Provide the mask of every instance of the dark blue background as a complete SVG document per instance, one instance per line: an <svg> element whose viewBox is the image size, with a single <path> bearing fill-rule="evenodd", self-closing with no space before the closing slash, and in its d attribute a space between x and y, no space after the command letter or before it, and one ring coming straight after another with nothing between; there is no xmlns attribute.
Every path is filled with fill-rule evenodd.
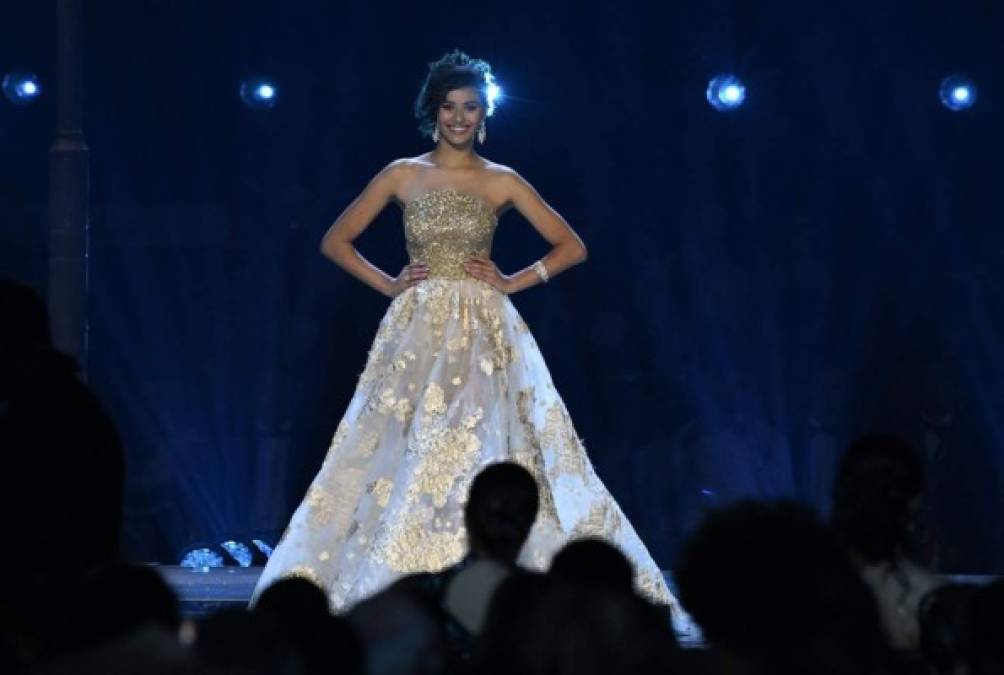
<svg viewBox="0 0 1004 675"><path fill-rule="evenodd" d="M491 62L508 97L489 124L483 155L516 168L567 218L591 248L589 263L513 299L535 334L600 474L663 566L670 567L681 540L705 509L743 495L791 495L825 506L835 455L855 434L875 428L897 432L924 449L933 483L929 502L940 568L952 571L1003 571L1004 372L1000 342L1004 325L1004 213L1001 190L1004 7L998 2L637 2L463 3L178 0L86 3L86 134L92 153L91 381L119 424L129 455L124 544L134 559L172 561L188 543L281 530L317 468L351 393L387 301L325 261L316 250L321 235L341 210L388 160L430 148L416 132L410 109L428 61L457 46ZM23 0L5 5L0 68L38 71L47 92L34 107L0 106L0 271L45 290L47 151L54 125L54 3ZM519 215L509 213L499 227L495 257L504 271L520 269L547 249ZM398 209L390 207L358 242L363 254L390 272L405 263ZM736 114L718 114L703 101L707 80L720 71L735 72L748 82L748 104ZM979 105L965 114L948 113L936 100L939 79L957 70L971 74L981 87ZM258 73L276 78L280 104L270 113L247 110L235 95L241 79Z"/></svg>

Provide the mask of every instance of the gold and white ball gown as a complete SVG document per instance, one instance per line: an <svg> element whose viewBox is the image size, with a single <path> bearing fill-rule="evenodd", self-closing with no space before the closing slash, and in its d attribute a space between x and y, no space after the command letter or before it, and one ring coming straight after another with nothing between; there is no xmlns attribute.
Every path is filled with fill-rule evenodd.
<svg viewBox="0 0 1004 675"><path fill-rule="evenodd" d="M439 189L407 203L403 214L409 259L429 264L428 278L396 297L382 319L356 390L319 471L258 581L254 597L273 580L293 574L309 578L327 590L334 609L346 608L408 573L438 570L458 562L467 552L462 510L471 480L485 464L513 460L531 471L541 486L541 509L519 562L531 568L546 569L554 552L574 537L599 536L615 544L634 562L638 590L655 601L676 606L655 562L593 469L531 333L505 293L467 275L461 263L473 254L489 256L497 219L492 210L475 196Z"/></svg>

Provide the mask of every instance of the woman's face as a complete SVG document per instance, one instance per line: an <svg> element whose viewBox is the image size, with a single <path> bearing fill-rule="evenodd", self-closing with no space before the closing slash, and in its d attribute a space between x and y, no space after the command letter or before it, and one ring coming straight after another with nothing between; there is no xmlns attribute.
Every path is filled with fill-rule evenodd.
<svg viewBox="0 0 1004 675"><path fill-rule="evenodd" d="M459 145L470 142L476 132L484 117L484 108L478 96L478 92L472 87L451 90L439 107L437 121L440 137L455 145Z"/></svg>

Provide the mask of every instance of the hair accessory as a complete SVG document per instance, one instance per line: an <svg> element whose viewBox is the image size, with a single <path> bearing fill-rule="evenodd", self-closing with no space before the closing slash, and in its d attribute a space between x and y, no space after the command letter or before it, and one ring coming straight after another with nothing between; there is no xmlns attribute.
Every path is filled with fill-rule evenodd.
<svg viewBox="0 0 1004 675"><path fill-rule="evenodd" d="M532 267L544 283L547 283L549 279L549 275L546 268L541 260L536 260L532 265Z"/></svg>

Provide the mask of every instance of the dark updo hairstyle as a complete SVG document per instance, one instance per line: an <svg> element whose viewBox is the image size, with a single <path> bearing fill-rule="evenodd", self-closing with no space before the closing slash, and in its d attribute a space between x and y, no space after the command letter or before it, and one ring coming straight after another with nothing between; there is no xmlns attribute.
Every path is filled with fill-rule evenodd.
<svg viewBox="0 0 1004 675"><path fill-rule="evenodd" d="M429 64L429 71L416 100L414 109L416 118L419 122L419 132L430 137L436 128L438 109L450 91L470 87L475 89L488 117L493 111L493 104L488 98L488 86L494 81L490 65L484 60L472 58L462 51L455 49L438 60Z"/></svg>

